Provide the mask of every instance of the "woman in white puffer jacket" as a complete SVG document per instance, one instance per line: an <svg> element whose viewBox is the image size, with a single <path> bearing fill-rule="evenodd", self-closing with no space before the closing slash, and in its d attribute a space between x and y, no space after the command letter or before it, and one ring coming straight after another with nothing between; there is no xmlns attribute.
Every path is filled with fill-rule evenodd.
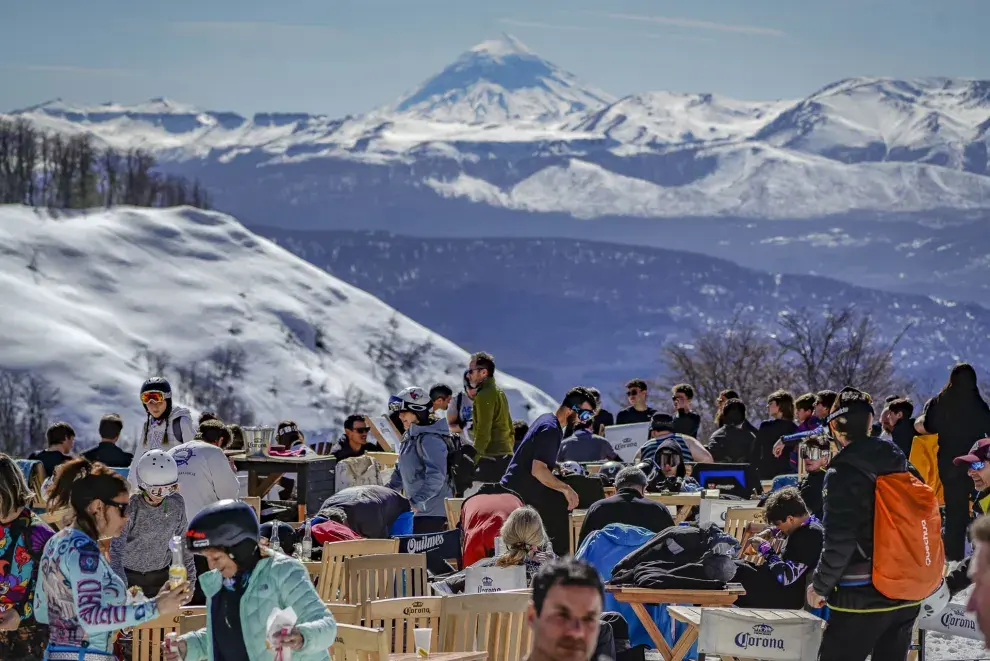
<svg viewBox="0 0 990 661"><path fill-rule="evenodd" d="M128 481L136 487L135 467L143 455L150 450L159 449L167 451L183 443L193 440L196 433L189 410L181 407L172 407L172 390L169 382L164 377L154 377L145 381L141 389L140 397L147 414L142 434L134 451L134 457L129 469Z"/></svg>

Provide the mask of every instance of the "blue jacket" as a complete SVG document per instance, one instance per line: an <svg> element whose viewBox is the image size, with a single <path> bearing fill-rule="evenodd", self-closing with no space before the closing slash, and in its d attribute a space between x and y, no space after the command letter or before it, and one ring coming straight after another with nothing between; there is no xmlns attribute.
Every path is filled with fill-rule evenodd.
<svg viewBox="0 0 990 661"><path fill-rule="evenodd" d="M127 605L126 585L102 556L96 542L84 533L70 526L60 531L48 540L43 551L34 602L35 620L50 625L50 645L85 646L91 651L112 652L112 635L121 629L136 626L154 619L158 616L157 604L152 600L140 601Z"/></svg>
<svg viewBox="0 0 990 661"><path fill-rule="evenodd" d="M446 517L444 499L452 496L452 490L448 480L447 465L448 446L444 437L450 435L449 427L446 419L442 418L427 426L412 425L405 435L399 449L399 458L388 486L397 490L401 489L405 496L416 511L416 516L429 516Z"/></svg>
<svg viewBox="0 0 990 661"><path fill-rule="evenodd" d="M642 546L656 535L644 528L618 523L614 523L591 533L580 546L575 557L587 561L595 567L605 583L610 580L614 566L625 557ZM630 642L632 646L644 644L652 648L654 643L629 604L620 603L610 594L606 592L603 610L619 612L627 620ZM646 608L671 646L676 642L670 635L672 621L664 605L647 605ZM677 637L687 628L683 623L677 623ZM686 658L696 658L689 654Z"/></svg>
<svg viewBox="0 0 990 661"><path fill-rule="evenodd" d="M292 661L329 661L329 649L335 642L337 627L332 615L320 599L306 570L300 562L288 556L265 550L265 555L252 572L247 588L240 602L240 616L242 629L245 634L245 643L249 661L273 661L274 653L267 646L264 634L269 616L275 608L283 609L291 607L297 615L297 627L304 639L302 650L293 650ZM184 661L213 661L215 657L212 641L212 614L208 613L206 628L180 636L188 644ZM222 587L222 577L218 571L212 570L198 578L208 601L208 611L212 608L212 598Z"/></svg>

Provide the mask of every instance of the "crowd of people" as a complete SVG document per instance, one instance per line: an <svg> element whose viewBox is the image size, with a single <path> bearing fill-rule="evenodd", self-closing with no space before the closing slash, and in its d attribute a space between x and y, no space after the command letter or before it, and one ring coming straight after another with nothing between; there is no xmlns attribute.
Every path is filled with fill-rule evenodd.
<svg viewBox="0 0 990 661"><path fill-rule="evenodd" d="M635 378L626 384L627 406L612 416L595 387L573 387L552 410L529 421L513 420L507 396L497 383L494 357L482 351L471 356L460 388L409 386L388 399L388 416L402 437L393 472L342 488L323 503L317 516L298 529L274 521L261 525L253 509L242 502L236 468L225 451L244 449L243 431L206 411L195 426L189 409L174 405L171 384L161 376L147 380L139 392L145 420L132 452L121 449L122 417L108 413L99 423L100 444L74 457L75 429L62 421L48 427L45 447L27 457L43 467L48 511L61 513L57 532L41 520L20 466L4 454L0 462L0 658L88 661L113 658L126 638L116 633L189 604L210 605L207 629L182 636L167 652L167 659L240 661L273 658L260 631L273 603L292 605L300 622L277 640L303 660L326 659L336 624L297 559L304 532L316 542L443 533L448 527L445 499L464 496L460 519L462 568L431 569L433 590L445 594L464 590L464 567L522 566L533 593L532 627L548 632L544 642L569 649L534 649L534 658L589 658L592 653L615 657L622 649L605 617L601 577L612 570L563 559L571 553L570 510L587 510L577 541L579 550L601 542L615 524L631 527L653 537L678 528L666 507L646 497L647 492L687 493L709 488L703 468L713 465L740 469L723 498L763 498L768 527L748 540L746 551L758 561L736 559L733 578L747 589L736 605L755 608L827 608L828 620L819 659L905 659L922 603L946 599L975 583L970 605L990 628L989 523L982 519L972 528L976 553L968 554L968 528L990 505L990 414L971 365L957 364L944 387L915 418L912 400L895 393L878 406L869 394L849 386L796 396L782 389L765 397L766 419L753 425L747 404L731 389L718 395L713 434L699 440L702 418L694 409L695 391L688 383L671 388L669 412L654 409L647 381ZM308 445L302 429L291 419L277 425L275 447L288 452L300 447L336 458L338 472L383 449L370 440L373 428L365 411L349 413L339 439ZM648 426L632 461L624 463L605 435L608 427L638 423ZM915 521L927 530L923 542L906 525L885 529L874 514L895 493L902 520ZM936 579L928 566L912 566L914 544L939 563ZM296 484L284 478L274 489L291 499ZM942 582L942 551L952 570ZM571 624L576 617L587 634L577 637ZM581 599L556 599L557 592L581 594ZM774 481L772 492L763 495L763 481ZM174 579L177 557L185 579Z"/></svg>

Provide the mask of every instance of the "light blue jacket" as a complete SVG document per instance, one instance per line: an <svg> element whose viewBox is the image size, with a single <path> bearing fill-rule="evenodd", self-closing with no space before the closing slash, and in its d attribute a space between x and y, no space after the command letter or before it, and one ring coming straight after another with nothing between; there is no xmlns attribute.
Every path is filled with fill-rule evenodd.
<svg viewBox="0 0 990 661"><path fill-rule="evenodd" d="M274 652L267 648L264 634L269 616L274 609L293 608L297 616L297 627L304 639L302 650L292 650L292 661L329 661L329 649L335 642L337 626L327 607L322 603L304 566L298 561L288 556L264 550L264 556L252 573L246 590L240 602L240 617L249 661L274 661ZM218 571L212 570L198 578L208 601L207 628L181 636L188 646L184 661L214 661L214 654L211 631L212 627L212 598L222 587L222 578Z"/></svg>
<svg viewBox="0 0 990 661"><path fill-rule="evenodd" d="M442 418L427 426L412 425L405 435L399 449L399 458L388 486L397 490L401 490L416 510L416 516L429 516L446 517L444 499L453 495L447 473L447 461L448 449L444 436L451 435L446 418Z"/></svg>
<svg viewBox="0 0 990 661"><path fill-rule="evenodd" d="M127 604L126 585L101 555L96 542L84 533L71 526L60 531L48 540L43 551L34 602L34 612L36 621L50 625L50 644L80 647L84 645L90 650L104 652L112 651L111 635L122 628L133 627L158 617L156 602L149 600Z"/></svg>

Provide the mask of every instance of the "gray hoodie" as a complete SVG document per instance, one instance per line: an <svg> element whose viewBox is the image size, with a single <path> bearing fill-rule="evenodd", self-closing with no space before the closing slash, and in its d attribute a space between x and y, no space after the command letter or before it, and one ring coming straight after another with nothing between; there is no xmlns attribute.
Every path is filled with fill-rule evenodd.
<svg viewBox="0 0 990 661"><path fill-rule="evenodd" d="M427 426L412 425L405 435L399 449L399 458L388 486L394 489L402 491L416 511L416 516L429 516L446 517L444 499L453 495L447 473L447 443L444 437L451 435L446 418L442 418Z"/></svg>

